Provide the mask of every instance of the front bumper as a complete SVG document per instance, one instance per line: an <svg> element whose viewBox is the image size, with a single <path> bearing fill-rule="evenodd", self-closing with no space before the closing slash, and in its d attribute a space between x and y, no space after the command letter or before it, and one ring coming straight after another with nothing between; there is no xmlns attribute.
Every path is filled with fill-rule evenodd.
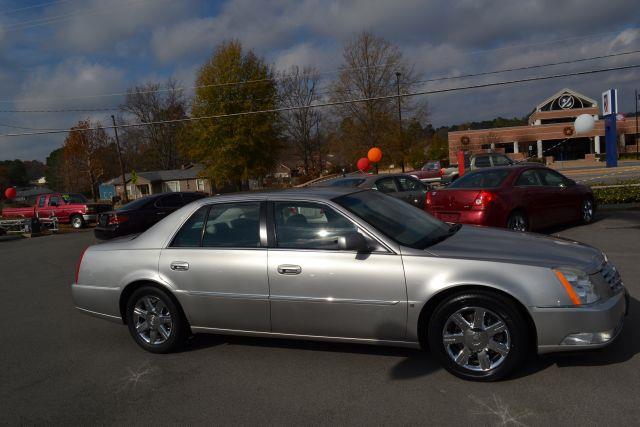
<svg viewBox="0 0 640 427"><path fill-rule="evenodd" d="M83 214L82 216L84 221L88 223L93 223L97 222L97 214Z"/></svg>
<svg viewBox="0 0 640 427"><path fill-rule="evenodd" d="M530 312L537 330L538 348L538 353L543 353L601 348L611 344L620 333L629 304L627 292L623 290L606 300L582 307L530 308Z"/></svg>

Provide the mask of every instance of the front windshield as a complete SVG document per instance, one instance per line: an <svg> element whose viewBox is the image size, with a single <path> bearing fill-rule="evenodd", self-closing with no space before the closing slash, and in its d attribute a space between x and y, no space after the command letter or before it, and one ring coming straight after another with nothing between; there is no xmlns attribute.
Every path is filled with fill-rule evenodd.
<svg viewBox="0 0 640 427"><path fill-rule="evenodd" d="M339 197L334 201L358 216L387 236L402 245L418 249L423 249L441 240L450 234L450 227L423 211L395 198L372 191L364 191Z"/></svg>
<svg viewBox="0 0 640 427"><path fill-rule="evenodd" d="M64 202L68 204L79 203L86 203L88 200L84 195L80 194L73 193L73 194L66 193L61 195Z"/></svg>

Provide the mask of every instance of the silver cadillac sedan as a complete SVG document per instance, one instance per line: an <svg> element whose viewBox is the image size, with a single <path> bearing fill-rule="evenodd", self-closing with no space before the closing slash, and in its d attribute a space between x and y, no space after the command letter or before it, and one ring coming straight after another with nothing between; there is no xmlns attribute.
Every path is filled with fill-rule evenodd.
<svg viewBox="0 0 640 427"><path fill-rule="evenodd" d="M443 223L419 209L375 191L329 187L319 187L300 190L219 196L194 202L173 213L142 234L89 247L80 258L72 291L75 306L82 312L127 325L134 340L146 350L160 354L175 350L194 332L307 339L401 346L426 346L448 371L464 379L489 381L503 378L523 363L528 354L603 347L614 340L621 329L628 302L620 275L602 251L576 242L534 234Z"/></svg>

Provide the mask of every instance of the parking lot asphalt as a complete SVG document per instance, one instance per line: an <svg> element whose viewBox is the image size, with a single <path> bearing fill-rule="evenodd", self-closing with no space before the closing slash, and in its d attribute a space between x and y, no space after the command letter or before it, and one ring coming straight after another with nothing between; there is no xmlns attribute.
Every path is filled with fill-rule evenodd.
<svg viewBox="0 0 640 427"><path fill-rule="evenodd" d="M496 383L471 383L460 380L440 368L426 352L408 349L254 338L195 336L183 352L166 355L150 355L135 345L125 327L83 315L73 308L69 286L73 279L75 263L82 249L94 241L90 231L46 237L0 242L0 307L1 319L0 422L12 424L375 424L498 425L635 425L640 415L640 210L602 211L594 224L550 231L554 234L588 243L605 250L621 272L632 297L630 311L620 338L611 347L593 352L532 357L525 368L510 379Z"/></svg>

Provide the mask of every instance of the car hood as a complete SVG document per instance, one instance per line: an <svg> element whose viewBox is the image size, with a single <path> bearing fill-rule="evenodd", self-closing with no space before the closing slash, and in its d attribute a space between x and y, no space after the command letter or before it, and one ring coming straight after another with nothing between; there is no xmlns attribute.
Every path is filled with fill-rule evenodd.
<svg viewBox="0 0 640 427"><path fill-rule="evenodd" d="M453 258L460 258L514 263L552 268L559 267L569 267L578 268L589 274L597 272L605 259L601 251L585 244L561 238L557 238L531 233L524 233L500 229L465 225L451 237L426 249L431 253L437 256Z"/></svg>

